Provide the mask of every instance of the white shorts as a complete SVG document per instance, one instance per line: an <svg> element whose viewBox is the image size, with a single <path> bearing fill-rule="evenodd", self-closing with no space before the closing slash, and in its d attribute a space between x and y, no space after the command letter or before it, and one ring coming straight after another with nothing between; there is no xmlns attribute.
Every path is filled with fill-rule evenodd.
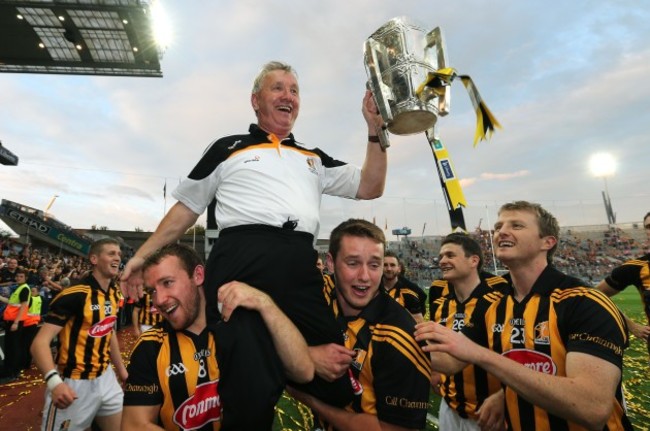
<svg viewBox="0 0 650 431"><path fill-rule="evenodd" d="M450 408L444 399L440 403L439 417L438 418L439 422L438 426L440 431L480 431L480 428L477 422L471 419L460 417L456 411Z"/></svg>
<svg viewBox="0 0 650 431"><path fill-rule="evenodd" d="M123 391L112 368L108 368L101 376L92 380L85 380L65 378L64 383L71 387L76 393L78 398L66 409L59 409L53 406L50 389L46 390L41 431L82 431L91 427L92 422L95 417L110 416L121 412L123 403Z"/></svg>

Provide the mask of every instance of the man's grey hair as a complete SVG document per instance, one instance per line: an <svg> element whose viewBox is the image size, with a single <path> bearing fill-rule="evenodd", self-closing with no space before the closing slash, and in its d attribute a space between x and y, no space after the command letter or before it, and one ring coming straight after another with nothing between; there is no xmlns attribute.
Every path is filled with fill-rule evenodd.
<svg viewBox="0 0 650 431"><path fill-rule="evenodd" d="M264 65L256 77L253 84L252 94L257 94L261 90L261 86L264 79L270 72L277 70L281 70L293 74L297 80L298 76L294 68L290 65L279 61L270 61Z"/></svg>

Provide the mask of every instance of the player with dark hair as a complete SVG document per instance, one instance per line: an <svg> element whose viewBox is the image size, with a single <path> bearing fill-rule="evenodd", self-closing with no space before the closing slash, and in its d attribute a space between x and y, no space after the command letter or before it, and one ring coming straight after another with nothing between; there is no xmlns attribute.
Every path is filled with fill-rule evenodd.
<svg viewBox="0 0 650 431"><path fill-rule="evenodd" d="M355 389L355 397L352 403L344 408L339 408L304 392L289 388L289 393L313 409L323 429L350 430L372 430L387 429L396 430L421 429L425 426L429 392L431 367L429 359L412 336L416 322L409 313L380 288L383 266L385 239L383 232L375 225L367 221L352 219L342 223L331 232L327 264L335 279L335 295L331 304L336 314L341 330L345 333L346 347L355 356L350 366L342 365L336 361L327 365L334 374L348 375ZM315 367L326 365L318 362Z"/></svg>
<svg viewBox="0 0 650 431"><path fill-rule="evenodd" d="M153 253L144 262L143 269L146 289L152 296L154 304L166 320L142 335L133 350L129 366L129 378L125 385L124 412L122 424L122 431L148 429L183 430L187 429L220 430L222 418L243 409L250 415L261 416L266 422L265 429L271 429L274 405L271 400L265 410L251 410L247 404L229 405L224 401L234 399L223 394L234 385L221 386L221 382L228 378L216 356L219 345L219 330L215 335L207 329L204 290L204 267L197 253L189 247L177 244L170 244ZM233 310L241 306L255 311L269 328L269 342L277 351L285 368L277 373L286 373L293 381L306 382L313 378L314 369L304 340L296 328L265 293L242 283L232 282L219 289L219 298L222 305L223 321L221 325L227 325ZM248 352L252 355L263 354L263 345ZM247 392L246 388L238 388L239 391Z"/></svg>
<svg viewBox="0 0 650 431"><path fill-rule="evenodd" d="M508 285L504 278L496 291L480 278L480 273L483 257L480 245L465 233L452 233L443 239L439 255L439 264L445 281L448 282L449 294L432 302L430 309L430 320L460 332L464 326L468 324L477 305L484 295L498 297L499 291ZM503 393L500 389L500 382L477 366L470 365L454 375L441 375L437 386L439 393L443 398L440 406L439 421L439 430L444 431L491 429L501 429L505 426L503 408Z"/></svg>
<svg viewBox="0 0 650 431"><path fill-rule="evenodd" d="M402 275L402 266L398 257L394 252L387 250L384 255L383 277L382 278L383 286L387 293L391 297L408 310L418 323L424 320L423 316L426 311L422 306L427 303L420 299L427 296L419 287L415 286L411 283L408 286Z"/></svg>

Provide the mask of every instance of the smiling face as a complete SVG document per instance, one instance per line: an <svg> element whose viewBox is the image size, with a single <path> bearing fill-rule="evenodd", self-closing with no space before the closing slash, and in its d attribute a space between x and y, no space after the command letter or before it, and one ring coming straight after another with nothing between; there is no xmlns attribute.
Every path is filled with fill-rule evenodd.
<svg viewBox="0 0 650 431"><path fill-rule="evenodd" d="M112 279L118 275L121 258L121 251L119 245L110 243L102 245L98 253L96 254L91 254L89 257L90 262L94 265L94 270L97 275L105 279Z"/></svg>
<svg viewBox="0 0 650 431"><path fill-rule="evenodd" d="M493 243L496 256L506 265L511 268L529 263L539 259L546 261L548 252L556 245L557 239L553 236L547 236L541 237L537 216L532 211L522 210L505 210L500 212L498 220L495 224L494 230Z"/></svg>
<svg viewBox="0 0 650 431"><path fill-rule="evenodd" d="M442 278L453 283L456 281L464 279L476 273L478 265L480 259L478 255L471 255L467 256L461 245L453 243L447 243L442 246L439 255L439 266L442 273Z"/></svg>
<svg viewBox="0 0 650 431"><path fill-rule="evenodd" d="M175 330L185 329L194 333L200 333L205 326L205 316L204 312L205 302L202 285L204 277L203 266L196 266L191 277L183 266L177 256L169 255L161 259L159 263L146 268L143 275L146 288L152 295L154 305Z"/></svg>
<svg viewBox="0 0 650 431"><path fill-rule="evenodd" d="M278 138L282 139L286 137L290 134L299 112L300 104L299 89L297 79L293 73L282 70L272 70L266 74L257 93L252 94L251 99L251 103L257 115L259 127L268 132L275 134Z"/></svg>
<svg viewBox="0 0 650 431"><path fill-rule="evenodd" d="M383 273L384 279L388 281L392 281L396 279L399 275L401 271L400 268L399 263L397 258L392 256L384 256Z"/></svg>
<svg viewBox="0 0 650 431"><path fill-rule="evenodd" d="M327 261L330 270L335 274L337 298L341 312L346 316L356 316L377 295L383 271L383 262L384 246L370 238L348 235L341 237L340 247L333 262L331 254L328 254Z"/></svg>

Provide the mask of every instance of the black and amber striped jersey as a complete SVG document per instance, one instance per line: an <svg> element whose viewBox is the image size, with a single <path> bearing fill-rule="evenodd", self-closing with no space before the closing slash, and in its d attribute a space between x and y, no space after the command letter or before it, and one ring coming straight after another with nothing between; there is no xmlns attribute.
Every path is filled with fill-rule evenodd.
<svg viewBox="0 0 650 431"><path fill-rule="evenodd" d="M468 325L464 327L462 332L477 343L488 347L493 351L540 372L560 376L566 376L566 357L569 352L578 352L595 356L622 368L623 353L628 344L628 332L623 316L609 298L597 289L582 286L583 282L547 266L533 286L531 292L520 302L515 301L513 287L509 286L506 294L500 298L485 296L486 301L478 304ZM544 410L531 404L509 387L505 387L506 405L506 418L510 430L584 430L580 426L548 413ZM612 399L613 411L604 430L632 430L625 413L620 382L614 399Z"/></svg>
<svg viewBox="0 0 650 431"><path fill-rule="evenodd" d="M631 285L635 286L640 293L642 300L645 313L650 324L650 253L639 258L627 261L614 269L610 275L606 279L607 284L613 288L620 291Z"/></svg>
<svg viewBox="0 0 650 431"><path fill-rule="evenodd" d="M63 327L58 335L58 351L57 364L62 375L74 379L93 379L101 375L109 365L109 346L117 316L118 306L118 290L112 282L105 293L93 275L88 275L82 283L65 289L58 294L50 303L48 313L45 318L45 322Z"/></svg>
<svg viewBox="0 0 650 431"><path fill-rule="evenodd" d="M433 281L430 287L428 295L429 307L439 298L448 296L450 292L449 284L447 280L441 279ZM492 274L488 272L482 271L479 274L481 280L486 284L496 290L503 291L508 284L508 283L503 277Z"/></svg>
<svg viewBox="0 0 650 431"><path fill-rule="evenodd" d="M163 320L162 316L153 304L153 300L151 294L145 292L140 300L136 303L135 307L138 308L138 323L142 325L146 325L153 326L159 323Z"/></svg>
<svg viewBox="0 0 650 431"><path fill-rule="evenodd" d="M358 316L347 318L338 315L338 306L335 299L332 304L335 313L344 330L345 345L350 349L357 350L357 354L349 369L351 381L355 394L354 400L346 409L352 412L373 414L381 421L408 428L421 429L425 426L430 386L431 366L429 357L422 350L413 337L415 322L410 314L380 289L378 294L361 312ZM333 430L331 426L321 423L324 429Z"/></svg>
<svg viewBox="0 0 650 431"><path fill-rule="evenodd" d="M396 284L390 290L386 290L389 296L395 300L412 314L420 314L424 315L425 311L421 299L421 294L412 287L406 284L402 278L398 278Z"/></svg>
<svg viewBox="0 0 650 431"><path fill-rule="evenodd" d="M132 352L128 369L129 376L124 388L124 406L160 406L159 423L165 430L219 430L221 426L222 407L218 387L220 375L217 363L214 337L206 327L198 336L188 331L175 331L166 321L144 333L140 337Z"/></svg>
<svg viewBox="0 0 650 431"><path fill-rule="evenodd" d="M451 376L441 375L441 383L440 388L441 394L450 408L454 409L460 417L476 419L476 412L486 398L500 389L501 385L499 381L480 367L473 365L469 365L459 372ZM477 305L480 301L484 301L483 296L488 295L491 300L495 300L504 295L500 292L505 286L495 284L488 286L485 280L481 280L480 284L474 289L469 297L463 302L459 302L456 297L454 288L450 289L449 294L434 301L430 309L430 319L458 332L468 324ZM508 284L502 277L498 277L504 283Z"/></svg>
<svg viewBox="0 0 650 431"><path fill-rule="evenodd" d="M332 302L334 299L336 294L335 291L335 284L334 280L332 276L328 274L324 274L323 277L324 284L323 289L323 294L325 298L328 305L331 306Z"/></svg>

